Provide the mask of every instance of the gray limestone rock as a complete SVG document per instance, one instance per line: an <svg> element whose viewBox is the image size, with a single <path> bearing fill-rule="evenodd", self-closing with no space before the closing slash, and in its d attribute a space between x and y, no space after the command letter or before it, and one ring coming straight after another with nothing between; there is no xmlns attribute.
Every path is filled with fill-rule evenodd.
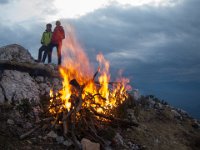
<svg viewBox="0 0 200 150"><path fill-rule="evenodd" d="M2 74L0 82L0 87L2 88L3 96L4 94L6 101L7 99L9 103L13 101L19 101L23 99L35 100L33 101L35 102L39 102L39 87L38 85L31 76L27 73L17 71L13 70L4 70L4 71Z"/></svg>
<svg viewBox="0 0 200 150"><path fill-rule="evenodd" d="M0 68L2 69L0 73L0 103L7 101L10 103L13 101L13 102L17 102L23 99L33 100L34 102L38 103L40 99L40 96L44 94L49 93L50 87L52 85L48 85L45 80L44 77L40 76L32 77L29 73L17 71L15 70L7 70ZM31 55L28 50L21 46L16 44L12 44L0 48L0 60L3 61L11 61L15 62L24 63L34 64L36 63ZM37 65L41 65L43 67L46 65L38 63ZM54 65L51 65L53 70L54 69Z"/></svg>
<svg viewBox="0 0 200 150"><path fill-rule="evenodd" d="M42 76L37 76L35 79L36 82L39 83L43 83L44 81L44 77Z"/></svg>
<svg viewBox="0 0 200 150"><path fill-rule="evenodd" d="M20 62L26 62L33 63L34 61L34 60L28 50L27 50L23 47L19 45L15 44L10 44L12 45L8 45L0 48L0 60L6 60Z"/></svg>
<svg viewBox="0 0 200 150"><path fill-rule="evenodd" d="M44 83L40 83L39 86L40 91L40 95L47 95L48 93L48 96L51 88L48 84Z"/></svg>
<svg viewBox="0 0 200 150"><path fill-rule="evenodd" d="M91 141L85 138L84 137L81 141L82 149L85 150L100 150L100 144L98 143L91 142Z"/></svg>

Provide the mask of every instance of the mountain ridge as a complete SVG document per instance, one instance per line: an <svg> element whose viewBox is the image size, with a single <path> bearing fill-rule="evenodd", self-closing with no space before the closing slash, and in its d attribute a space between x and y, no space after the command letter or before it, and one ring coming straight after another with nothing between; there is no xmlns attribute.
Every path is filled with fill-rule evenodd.
<svg viewBox="0 0 200 150"><path fill-rule="evenodd" d="M36 63L28 51L20 45L14 44L0 48L0 123L0 148L3 149L69 149L75 149L73 143L67 138L49 128L46 123L42 124L42 127L32 133L24 139L20 139L26 132L38 127L38 123L47 116L49 100L49 92L52 87L55 91L62 87L61 79L57 76L45 75L48 72L58 72L58 67L53 64L48 64ZM103 148L101 144L101 149L126 149L141 150L145 149L164 150L172 149L189 150L195 150L200 149L200 121L192 117L186 111L174 107L152 95L146 96L142 96L137 99L132 95L130 94L126 101L117 108L117 114L122 118L136 122L140 125L138 127L132 126L121 126L118 124L112 123L104 127L105 128L98 132L98 135L105 140L107 144ZM31 67L37 70L38 68L47 70L44 75L35 73L33 74L29 71ZM7 65L1 65L2 60L8 62L13 62L19 66L18 70L12 63L10 69L6 68ZM29 63L29 66L22 71L19 68L23 66L19 63ZM97 139L90 139L94 143L98 141ZM78 137L78 140L82 141L83 137ZM84 135L89 139L89 135Z"/></svg>

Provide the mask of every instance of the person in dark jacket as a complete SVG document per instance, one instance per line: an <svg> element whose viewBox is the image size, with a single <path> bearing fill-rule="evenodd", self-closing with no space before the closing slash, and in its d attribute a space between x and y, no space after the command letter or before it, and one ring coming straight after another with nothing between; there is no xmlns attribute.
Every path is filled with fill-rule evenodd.
<svg viewBox="0 0 200 150"><path fill-rule="evenodd" d="M48 47L51 41L52 35L52 26L50 23L46 25L46 28L45 33L44 31L42 35L41 42L42 46L39 48L38 59L38 60L36 61L41 62L42 57L42 53L43 51L45 56L45 54L48 50ZM43 59L42 62L45 62L45 59Z"/></svg>
<svg viewBox="0 0 200 150"><path fill-rule="evenodd" d="M65 37L65 33L63 27L61 25L60 21L56 21L56 27L54 29L52 37L51 42L48 47L48 63L51 63L52 51L55 46L57 49L58 65L61 65L61 55L62 41Z"/></svg>

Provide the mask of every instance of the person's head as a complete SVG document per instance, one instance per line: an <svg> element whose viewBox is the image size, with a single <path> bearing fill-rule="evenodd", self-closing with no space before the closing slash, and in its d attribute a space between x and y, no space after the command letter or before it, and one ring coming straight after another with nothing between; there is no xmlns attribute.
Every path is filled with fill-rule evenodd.
<svg viewBox="0 0 200 150"><path fill-rule="evenodd" d="M46 30L51 31L52 25L53 24L48 23L46 26Z"/></svg>
<svg viewBox="0 0 200 150"><path fill-rule="evenodd" d="M56 21L56 26L60 26L61 24L61 22L60 21Z"/></svg>

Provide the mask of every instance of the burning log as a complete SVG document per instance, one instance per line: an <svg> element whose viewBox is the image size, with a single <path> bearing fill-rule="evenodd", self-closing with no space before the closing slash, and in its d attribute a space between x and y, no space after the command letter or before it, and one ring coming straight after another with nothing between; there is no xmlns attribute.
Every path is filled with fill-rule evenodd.
<svg viewBox="0 0 200 150"><path fill-rule="evenodd" d="M57 114L56 118L53 122L51 126L51 128L54 128L57 122L59 122L59 119L60 121L62 117L62 113L58 113L60 114Z"/></svg>
<svg viewBox="0 0 200 150"><path fill-rule="evenodd" d="M77 79L72 79L70 82L70 84L74 86L76 89L80 90L81 88L80 84L75 80Z"/></svg>
<svg viewBox="0 0 200 150"><path fill-rule="evenodd" d="M95 78L99 72L100 71L100 67L99 66L96 72L93 76L93 80L94 82Z"/></svg>
<svg viewBox="0 0 200 150"><path fill-rule="evenodd" d="M67 112L65 110L63 113L63 120L62 118L63 124L63 131L64 129L63 133L65 137L66 136L68 132L67 118Z"/></svg>
<svg viewBox="0 0 200 150"><path fill-rule="evenodd" d="M81 149L81 146L78 140L77 139L76 135L75 134L75 128L76 118L76 114L74 111L73 116L71 116L71 129L72 141L74 142L76 149Z"/></svg>

